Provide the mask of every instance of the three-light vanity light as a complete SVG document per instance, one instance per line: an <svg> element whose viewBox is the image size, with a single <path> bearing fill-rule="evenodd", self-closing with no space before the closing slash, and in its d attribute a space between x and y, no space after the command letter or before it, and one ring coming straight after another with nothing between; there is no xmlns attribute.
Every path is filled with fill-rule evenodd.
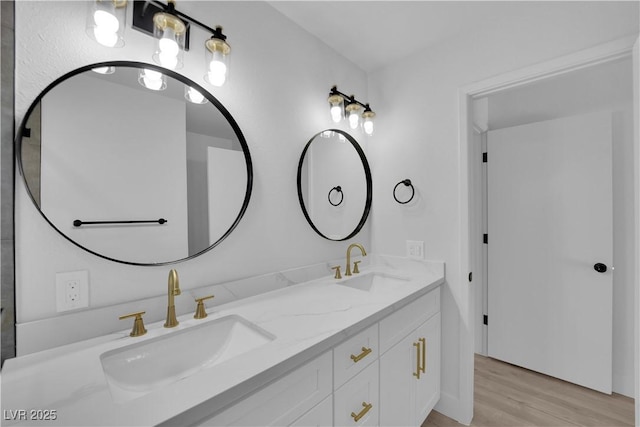
<svg viewBox="0 0 640 427"><path fill-rule="evenodd" d="M132 28L154 37L154 50L151 56L154 62L163 67L172 70L183 68L184 52L189 50L190 26L194 25L210 33L211 37L204 41L205 70L204 79L209 84L219 87L223 85L228 77L228 62L231 49L220 26L213 28L207 26L187 15L176 10L175 1L169 0L167 5L155 0L133 0L133 17ZM107 47L120 47L125 45L124 32L128 0L95 0L90 3L87 19L87 34L98 43ZM150 90L164 90L167 85L165 75L158 71L144 69L139 72L139 83ZM198 104L207 102L206 98L193 88L185 87L185 99ZM94 69L94 71L105 74L112 73L114 70L104 69Z"/></svg>
<svg viewBox="0 0 640 427"><path fill-rule="evenodd" d="M328 101L330 104L330 111L331 117L334 123L338 123L347 118L350 128L354 130L361 126L367 135L372 135L374 130L374 122L375 114L371 109L368 103L365 104L355 99L354 95L348 96L338 90L337 86L333 86L330 91Z"/></svg>

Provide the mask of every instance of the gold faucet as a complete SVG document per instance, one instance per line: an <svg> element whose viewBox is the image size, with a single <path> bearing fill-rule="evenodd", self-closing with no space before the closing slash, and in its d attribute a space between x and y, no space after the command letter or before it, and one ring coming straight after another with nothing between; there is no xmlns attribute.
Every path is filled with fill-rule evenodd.
<svg viewBox="0 0 640 427"><path fill-rule="evenodd" d="M169 272L168 281L168 305L166 322L164 324L164 328L171 328L177 326L179 323L176 317L175 306L175 296L180 295L181 291L179 285L179 280L177 271L173 269Z"/></svg>
<svg viewBox="0 0 640 427"><path fill-rule="evenodd" d="M353 243L348 247L346 255L346 269L345 276L350 276L352 275L351 268L351 258L350 254L351 250L355 247L359 248L363 256L367 255L365 250L363 246L359 244L355 243ZM356 264L356 269L354 270L355 274L359 272Z"/></svg>

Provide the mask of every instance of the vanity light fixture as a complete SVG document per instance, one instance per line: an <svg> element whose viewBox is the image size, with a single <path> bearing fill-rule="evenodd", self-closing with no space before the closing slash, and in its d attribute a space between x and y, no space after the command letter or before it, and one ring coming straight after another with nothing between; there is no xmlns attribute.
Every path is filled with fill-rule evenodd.
<svg viewBox="0 0 640 427"><path fill-rule="evenodd" d="M105 75L112 74L115 72L115 67L111 66L107 66L103 67L100 67L92 68L92 71L97 73Z"/></svg>
<svg viewBox="0 0 640 427"><path fill-rule="evenodd" d="M120 47L124 46L124 34L127 0L96 0L89 4L86 23L86 30L88 35L97 42L102 45L108 47Z"/></svg>
<svg viewBox="0 0 640 427"><path fill-rule="evenodd" d="M337 86L333 86L330 91L328 101L330 104L330 112L333 122L337 123L347 117L350 129L356 129L361 125L367 135L372 135L374 128L373 120L376 114L370 108L369 104L365 104L355 99L354 95L348 96L337 90Z"/></svg>
<svg viewBox="0 0 640 427"><path fill-rule="evenodd" d="M133 0L133 28L154 37L155 41L155 47L153 59L157 64L169 69L177 69L183 66L184 52L189 50L191 25L195 25L212 35L204 41L205 65L204 80L214 86L222 86L228 78L229 56L231 49L220 26L212 28L177 10L174 0L169 0L166 5L159 1L153 0Z"/></svg>

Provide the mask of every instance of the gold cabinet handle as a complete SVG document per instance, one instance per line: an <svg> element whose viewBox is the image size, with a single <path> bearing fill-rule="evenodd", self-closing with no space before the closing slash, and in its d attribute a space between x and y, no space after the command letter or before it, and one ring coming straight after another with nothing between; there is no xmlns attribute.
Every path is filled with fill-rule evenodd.
<svg viewBox="0 0 640 427"><path fill-rule="evenodd" d="M367 414L370 409L372 408L372 404L370 403L362 402L363 409L357 414L356 415L353 411L351 414L352 419L353 418L355 422L358 422L363 416Z"/></svg>
<svg viewBox="0 0 640 427"><path fill-rule="evenodd" d="M416 349L416 372L412 374L419 380L420 379L420 375L422 371L421 366L421 343L419 342L414 342L413 345Z"/></svg>
<svg viewBox="0 0 640 427"><path fill-rule="evenodd" d="M371 348L363 347L361 349L362 352L358 355L357 356L352 354L350 357L354 362L355 363L356 363L361 360L373 351L372 350Z"/></svg>
<svg viewBox="0 0 640 427"><path fill-rule="evenodd" d="M421 341L422 347L422 364L421 369L422 373L426 373L426 338L419 338L420 343Z"/></svg>
<svg viewBox="0 0 640 427"><path fill-rule="evenodd" d="M136 337L141 336L147 333L147 331L145 328L142 316L147 312L142 311L124 315L119 317L119 320L127 319L128 318L135 317L133 326L132 330L130 334L131 337Z"/></svg>
<svg viewBox="0 0 640 427"><path fill-rule="evenodd" d="M194 299L197 303L196 311L194 315L195 320L196 319L202 319L207 317L208 315L206 312L205 307L203 301L214 298L214 295L210 295L203 297Z"/></svg>
<svg viewBox="0 0 640 427"><path fill-rule="evenodd" d="M340 269L340 266L331 267L335 272L334 279L341 279L342 277Z"/></svg>

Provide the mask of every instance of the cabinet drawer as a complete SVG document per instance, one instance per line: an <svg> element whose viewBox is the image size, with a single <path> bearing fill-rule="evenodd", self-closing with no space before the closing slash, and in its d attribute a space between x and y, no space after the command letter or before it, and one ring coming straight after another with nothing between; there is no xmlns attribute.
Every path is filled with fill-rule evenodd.
<svg viewBox="0 0 640 427"><path fill-rule="evenodd" d="M201 425L212 426L256 426L289 425L331 394L332 388L332 355L329 351L324 354L263 388L241 401L217 414L212 418L202 423Z"/></svg>
<svg viewBox="0 0 640 427"><path fill-rule="evenodd" d="M334 392L334 422L336 426L375 426L379 425L379 391L378 368L378 362L377 360L364 369L364 370L344 384L341 388Z"/></svg>
<svg viewBox="0 0 640 427"><path fill-rule="evenodd" d="M361 332L335 347L333 351L334 363L334 389L338 388L351 378L360 372L378 358L378 325L376 324Z"/></svg>
<svg viewBox="0 0 640 427"><path fill-rule="evenodd" d="M379 325L380 329L380 355L385 352L416 328L427 320L436 313L440 311L440 287L431 291L380 321Z"/></svg>

